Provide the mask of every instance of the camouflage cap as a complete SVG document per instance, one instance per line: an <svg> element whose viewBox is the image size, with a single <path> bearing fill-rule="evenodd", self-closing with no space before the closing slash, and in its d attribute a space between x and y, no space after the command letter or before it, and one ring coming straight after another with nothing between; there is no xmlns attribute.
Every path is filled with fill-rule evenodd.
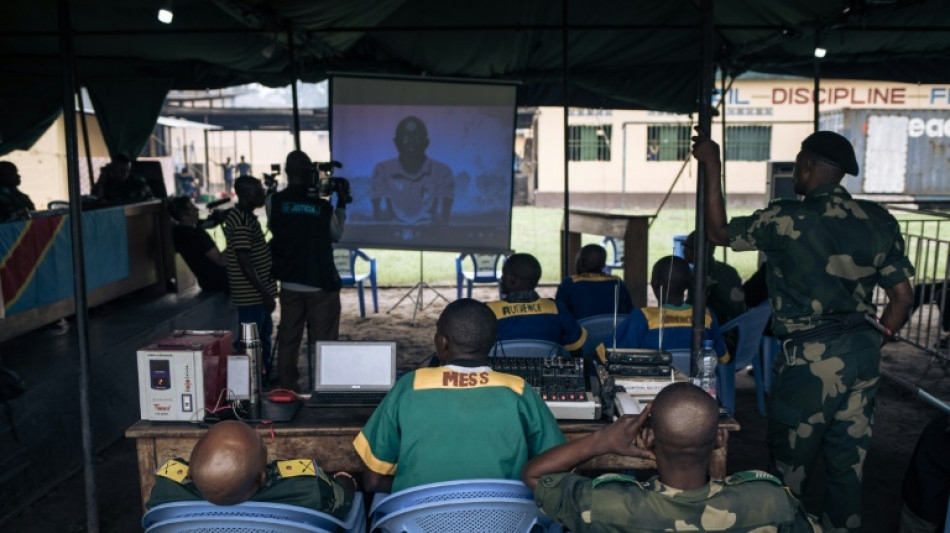
<svg viewBox="0 0 950 533"><path fill-rule="evenodd" d="M818 131L805 138L801 145L801 149L813 155L822 161L835 166L843 170L847 173L855 176L860 172L853 147L847 139L841 135L830 131Z"/></svg>

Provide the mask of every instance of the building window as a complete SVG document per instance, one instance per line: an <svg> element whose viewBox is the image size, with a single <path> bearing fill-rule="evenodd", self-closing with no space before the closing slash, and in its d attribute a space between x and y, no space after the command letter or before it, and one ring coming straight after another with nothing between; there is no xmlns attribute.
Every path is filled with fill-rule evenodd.
<svg viewBox="0 0 950 533"><path fill-rule="evenodd" d="M647 161L682 161L689 157L691 141L689 127L680 125L656 125L647 127L647 144L646 157Z"/></svg>
<svg viewBox="0 0 950 533"><path fill-rule="evenodd" d="M601 126L568 126L568 161L611 161L611 154L610 146L611 140L611 126L606 124Z"/></svg>
<svg viewBox="0 0 950 533"><path fill-rule="evenodd" d="M732 161L767 161L770 157L771 135L771 126L730 126L726 126L725 158Z"/></svg>

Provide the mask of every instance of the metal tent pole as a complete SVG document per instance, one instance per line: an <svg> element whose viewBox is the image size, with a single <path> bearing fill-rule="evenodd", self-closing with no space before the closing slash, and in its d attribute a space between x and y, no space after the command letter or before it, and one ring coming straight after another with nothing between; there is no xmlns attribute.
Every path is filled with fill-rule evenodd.
<svg viewBox="0 0 950 533"><path fill-rule="evenodd" d="M81 212L81 197L78 166L78 145L75 114L74 89L75 75L74 54L68 0L57 0L63 99L63 110L69 198L69 214L72 249L74 296L76 311L79 357L79 405L82 433L82 445L87 533L99 533L99 522L93 452L94 444L91 421L88 322Z"/></svg>
<svg viewBox="0 0 950 533"><path fill-rule="evenodd" d="M819 97L821 69L820 64L821 60L816 54L813 61L813 79L814 83L813 96L813 131L819 131L819 114L820 110ZM816 51L821 43L821 31L820 29L815 32L815 45Z"/></svg>
<svg viewBox="0 0 950 533"><path fill-rule="evenodd" d="M696 233L694 261L693 304L691 358L691 368L698 368L697 360L701 352L704 337L706 301L705 293L707 261L707 246L705 216L705 183L706 175L704 166L699 164L697 176L696 213ZM714 82L714 71L713 54L715 37L713 0L700 0L701 37L700 41L701 63L699 86L699 127L706 133L711 135L712 110L711 99ZM719 179L718 175L711 179Z"/></svg>
<svg viewBox="0 0 950 533"><path fill-rule="evenodd" d="M301 150L300 131L299 104L298 101L297 82L298 78L295 57L295 49L294 36L291 25L288 24L287 33L289 59L292 76L291 89L292 99L293 131L295 150Z"/></svg>
<svg viewBox="0 0 950 533"><path fill-rule="evenodd" d="M87 125L87 121L81 89L81 85L78 79L78 69L76 65L75 57L72 57L75 80L75 92L79 108L80 116L80 123L82 130L84 147L87 160L88 182L89 180L90 194L94 186L95 181L89 137Z"/></svg>
<svg viewBox="0 0 950 533"><path fill-rule="evenodd" d="M568 62L569 58L569 33L568 28L569 0L562 0L562 56L563 112L564 156L564 164L563 223L561 265L561 277L570 275L570 260L569 256L570 242L570 217L569 208L570 204L569 179L569 70Z"/></svg>

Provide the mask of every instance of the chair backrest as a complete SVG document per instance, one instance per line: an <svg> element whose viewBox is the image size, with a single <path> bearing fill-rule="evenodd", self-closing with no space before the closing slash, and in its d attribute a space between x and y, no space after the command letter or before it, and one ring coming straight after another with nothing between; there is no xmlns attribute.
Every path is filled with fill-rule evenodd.
<svg viewBox="0 0 950 533"><path fill-rule="evenodd" d="M351 280L355 277L353 251L347 248L334 248L333 255L334 263L340 276L343 281Z"/></svg>
<svg viewBox="0 0 950 533"><path fill-rule="evenodd" d="M532 339L513 339L496 342L489 353L488 357L509 357L542 358L570 357L569 352L562 346L556 343L548 341Z"/></svg>
<svg viewBox="0 0 950 533"><path fill-rule="evenodd" d="M382 517L379 521L373 523L371 530L386 533L435 533L468 531L500 533L531 533L539 522L549 523L550 519L542 515L532 499L499 499L484 498L470 500L433 503L406 508Z"/></svg>
<svg viewBox="0 0 950 533"><path fill-rule="evenodd" d="M316 533L341 531L361 531L366 528L362 493L355 493L352 508L343 521L328 514L301 507L276 503L250 501L231 506L219 506L203 501L177 502L157 506L147 512L141 523L148 533L188 532L255 533L276 532L285 533Z"/></svg>
<svg viewBox="0 0 950 533"><path fill-rule="evenodd" d="M492 254L467 253L459 255L459 263L464 271L464 264L470 259L473 266L473 281L478 282L497 282L500 278L500 270L505 258L505 254Z"/></svg>
<svg viewBox="0 0 950 533"><path fill-rule="evenodd" d="M673 359L672 363L674 367L686 376L692 376L691 363L691 349L676 349L672 350L667 350L671 354Z"/></svg>
<svg viewBox="0 0 950 533"><path fill-rule="evenodd" d="M578 320L578 324L585 328L588 333L588 338L595 343L603 342L606 347L610 348L613 344L613 337L615 326L613 313L600 315L591 316ZM627 318L628 314L618 314L616 318L616 325L619 326Z"/></svg>
<svg viewBox="0 0 950 533"><path fill-rule="evenodd" d="M334 533L336 529L327 529L281 520L259 520L247 518L203 518L199 519L183 518L181 519L173 519L157 523L145 530L146 533Z"/></svg>
<svg viewBox="0 0 950 533"><path fill-rule="evenodd" d="M374 502L370 512L371 516L379 517L404 508L433 503L439 503L458 500L470 500L482 498L511 499L533 499L533 492L523 483L517 480L495 479L471 479L432 483L414 487L389 495Z"/></svg>
<svg viewBox="0 0 950 533"><path fill-rule="evenodd" d="M720 331L724 332L738 328L738 342L734 356L736 368L741 368L752 363L753 358L758 354L762 336L771 314L769 300L762 303L721 326Z"/></svg>
<svg viewBox="0 0 950 533"><path fill-rule="evenodd" d="M624 259L624 252L625 243L623 238L605 237L601 243L607 252L607 266L613 268L618 268L623 265Z"/></svg>
<svg viewBox="0 0 950 533"><path fill-rule="evenodd" d="M551 522L539 512L533 500L533 492L519 480L477 479L435 483L411 488L385 497L374 503L369 513L373 517L371 529L392 533L403 532L408 533L454 531L529 532L538 522L544 527L550 526Z"/></svg>

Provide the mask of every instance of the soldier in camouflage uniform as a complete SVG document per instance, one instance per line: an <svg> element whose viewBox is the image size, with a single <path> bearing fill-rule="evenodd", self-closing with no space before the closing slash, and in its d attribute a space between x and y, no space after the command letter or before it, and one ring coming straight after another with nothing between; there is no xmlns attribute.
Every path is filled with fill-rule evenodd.
<svg viewBox="0 0 950 533"><path fill-rule="evenodd" d="M735 251L759 250L767 254L767 283L773 318L771 327L784 346L772 369L774 380L768 405L768 437L773 467L796 496L804 490L814 460L820 451L824 458L826 483L821 518L826 531L860 531L862 466L871 435L871 418L878 385L882 338L868 319L877 312L871 300L876 285L884 288L889 301L879 320L886 332L896 331L903 325L913 302L913 292L908 280L915 271L905 255L904 244L895 219L877 203L852 199L840 183L845 173L858 174L858 167L850 141L833 132L816 132L804 140L793 171L795 192L805 197L801 200L778 200L746 217L736 217L727 223L720 182L719 147L702 132L694 139L694 156L706 166L706 219L708 239L715 244L729 244Z"/></svg>
<svg viewBox="0 0 950 533"><path fill-rule="evenodd" d="M266 463L266 449L257 433L242 421L224 421L215 425L197 442L192 452L190 464L182 459L168 460L156 470L155 485L146 504L149 509L162 504L172 502L205 500L218 505L234 505L248 500L293 505L326 513L341 519L348 513L356 486L351 477L347 475L348 488L330 478L311 460L298 459Z"/></svg>
<svg viewBox="0 0 950 533"><path fill-rule="evenodd" d="M713 253L715 247L709 245L708 249L706 287L707 296L706 303L707 308L711 310L721 325L741 315L746 312L745 296L742 285L742 280L735 268L724 262L716 260ZM694 264L694 253L695 231L689 234L683 245L683 256L689 264ZM731 352L735 348L735 343L730 344L727 340ZM692 294L687 299L692 303Z"/></svg>
<svg viewBox="0 0 950 533"><path fill-rule="evenodd" d="M551 449L527 463L522 472L524 482L534 489L536 502L543 512L575 532L735 531L810 533L822 531L777 478L760 471L741 472L724 480L708 480L711 452L724 444L728 436L726 430L718 428L718 405L706 392L690 383L675 383L663 389L648 409L638 417L625 417L591 435ZM628 476L611 474L592 479L568 472L584 461L607 453L656 459L659 475L643 484Z"/></svg>

